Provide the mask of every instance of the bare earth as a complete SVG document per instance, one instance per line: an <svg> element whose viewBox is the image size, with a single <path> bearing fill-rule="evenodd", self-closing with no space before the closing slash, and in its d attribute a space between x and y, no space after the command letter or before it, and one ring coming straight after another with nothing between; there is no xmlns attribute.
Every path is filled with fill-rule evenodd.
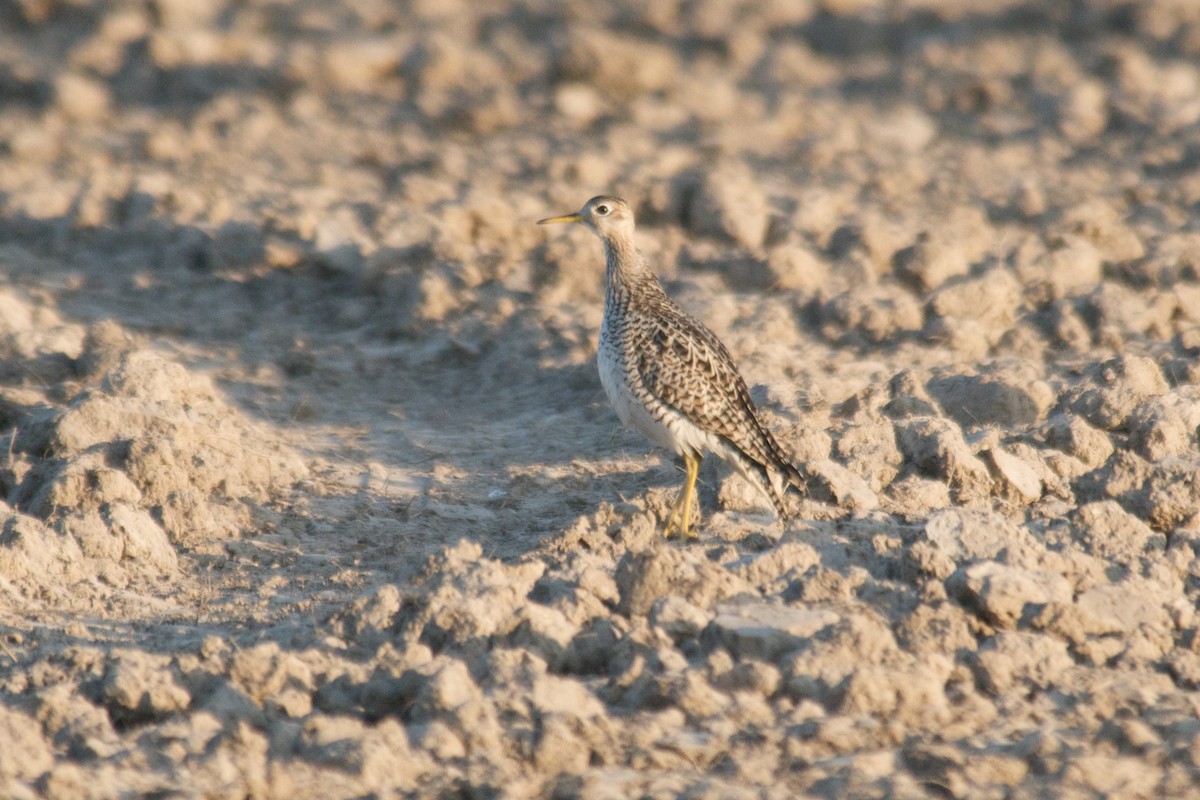
<svg viewBox="0 0 1200 800"><path fill-rule="evenodd" d="M1200 766L1200 18L1188 0L1037 2L950 0L354 2L0 0L0 780L3 798L655 797L1157 797L1195 795ZM603 297L600 244L583 232L534 226L604 191L624 195L638 208L640 242L677 299L725 340L784 447L806 468L811 488L786 526L720 464L704 463L698 541L665 543L655 532L683 477L669 458L621 427L603 396L593 360Z"/></svg>

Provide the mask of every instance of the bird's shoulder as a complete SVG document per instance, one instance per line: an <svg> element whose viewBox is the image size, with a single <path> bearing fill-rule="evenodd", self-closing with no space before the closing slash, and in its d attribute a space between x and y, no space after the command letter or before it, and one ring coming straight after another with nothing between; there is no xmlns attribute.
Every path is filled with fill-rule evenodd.
<svg viewBox="0 0 1200 800"><path fill-rule="evenodd" d="M633 321L639 333L638 344L642 351L668 361L681 360L701 366L707 365L713 369L735 369L731 355L723 343L708 327L685 311L669 298L664 296L640 308L633 308Z"/></svg>
<svg viewBox="0 0 1200 800"><path fill-rule="evenodd" d="M632 310L627 328L632 333L629 343L633 369L645 388L662 401L689 414L698 405L746 408L750 404L745 384L728 349L710 329L665 297L651 306Z"/></svg>

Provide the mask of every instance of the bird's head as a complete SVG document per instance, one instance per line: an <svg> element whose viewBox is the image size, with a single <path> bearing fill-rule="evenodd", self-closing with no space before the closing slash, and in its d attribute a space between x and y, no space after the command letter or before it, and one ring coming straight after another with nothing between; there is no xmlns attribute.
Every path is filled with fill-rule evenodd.
<svg viewBox="0 0 1200 800"><path fill-rule="evenodd" d="M602 195L589 199L578 212L570 214L539 220L538 224L571 223L580 223L591 230L604 240L614 236L632 236L634 221L633 211L625 200L616 196Z"/></svg>

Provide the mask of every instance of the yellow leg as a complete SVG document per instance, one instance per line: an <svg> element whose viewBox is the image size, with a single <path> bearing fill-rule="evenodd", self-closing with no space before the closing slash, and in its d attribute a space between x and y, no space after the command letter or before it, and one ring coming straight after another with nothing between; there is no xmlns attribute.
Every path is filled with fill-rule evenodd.
<svg viewBox="0 0 1200 800"><path fill-rule="evenodd" d="M684 454L686 474L685 486L673 505L664 530L664 535L669 538L673 530L678 530L682 539L695 538L695 534L690 531L690 523L692 515L693 500L695 495L695 485L702 457Z"/></svg>
<svg viewBox="0 0 1200 800"><path fill-rule="evenodd" d="M672 505L670 512L665 523L663 532L665 538L669 538L672 531L677 525L682 508L683 492L681 491Z"/></svg>

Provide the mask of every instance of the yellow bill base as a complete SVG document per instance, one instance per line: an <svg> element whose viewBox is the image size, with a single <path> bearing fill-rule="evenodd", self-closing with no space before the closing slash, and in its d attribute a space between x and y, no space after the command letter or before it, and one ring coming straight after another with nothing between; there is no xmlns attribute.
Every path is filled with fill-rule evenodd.
<svg viewBox="0 0 1200 800"><path fill-rule="evenodd" d="M577 213L543 219L538 221L539 225L562 223L576 223L581 221L581 216Z"/></svg>

